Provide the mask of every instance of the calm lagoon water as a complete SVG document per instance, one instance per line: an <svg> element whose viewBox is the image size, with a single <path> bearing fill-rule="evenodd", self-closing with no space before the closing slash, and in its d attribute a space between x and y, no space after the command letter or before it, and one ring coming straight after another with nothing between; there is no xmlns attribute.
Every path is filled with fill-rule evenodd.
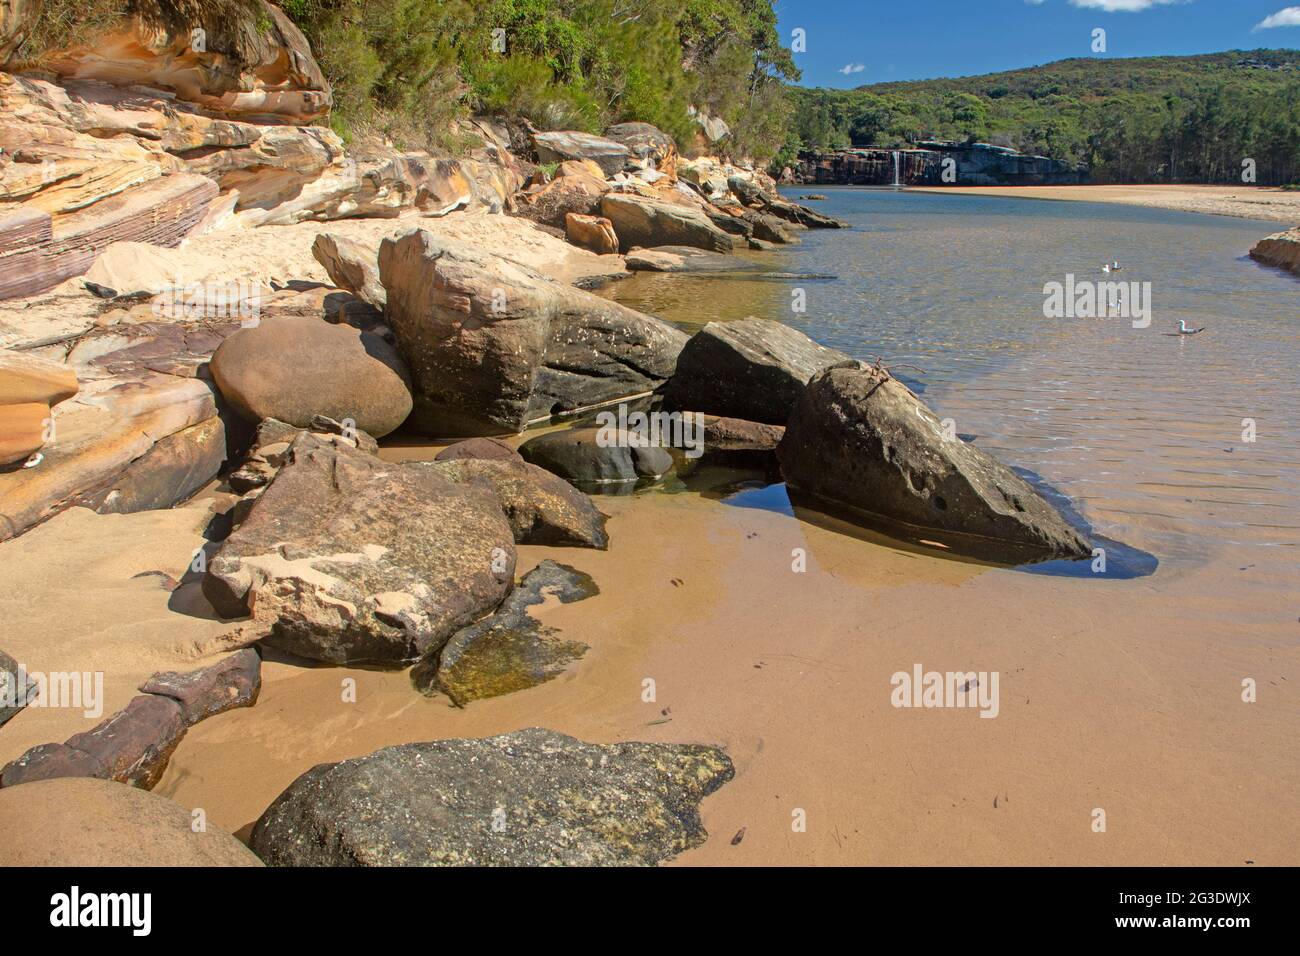
<svg viewBox="0 0 1300 956"><path fill-rule="evenodd" d="M1116 205L924 194L887 190L818 187L829 199L808 204L851 224L851 230L809 230L798 245L755 256L781 272L834 274L835 279L814 281L642 275L615 286L614 297L692 330L707 322L755 316L778 319L860 359L883 359L964 436L1069 496L1095 532L1156 554L1160 560L1203 562L1225 545L1246 548L1262 561L1295 563L1300 521L1300 280L1249 260L1248 249L1277 224ZM1151 282L1151 327L1138 330L1126 319L1045 319L1043 284L1066 281L1067 273L1079 280ZM1180 318L1207 331L1192 337L1170 335ZM807 312L792 311L792 290L805 290ZM1105 277L1100 265L1116 259L1124 269ZM1245 419L1253 420L1256 441L1244 441ZM808 188L785 190L792 199Z"/></svg>

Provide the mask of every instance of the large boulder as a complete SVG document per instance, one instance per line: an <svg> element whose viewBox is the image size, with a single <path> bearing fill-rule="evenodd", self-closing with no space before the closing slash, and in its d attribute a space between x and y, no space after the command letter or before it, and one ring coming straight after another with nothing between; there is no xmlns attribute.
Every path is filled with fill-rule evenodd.
<svg viewBox="0 0 1300 956"><path fill-rule="evenodd" d="M429 655L413 668L410 676L416 689L429 696L441 691L459 708L471 702L523 690L553 679L588 650L588 645L564 637L529 614L528 609L553 599L568 604L591 596L599 592L590 576L547 559L528 574L493 614L453 635L437 653Z"/></svg>
<svg viewBox="0 0 1300 956"><path fill-rule="evenodd" d="M678 368L665 393L666 407L783 426L807 382L821 369L849 359L844 353L822 346L800 332L774 320L751 318L728 322L710 322L688 342L679 359Z"/></svg>
<svg viewBox="0 0 1300 956"><path fill-rule="evenodd" d="M1078 558L1090 555L1090 543L1012 469L946 431L941 421L906 386L881 369L851 362L825 370L813 378L796 403L777 453L790 490L802 493L912 533L918 530L956 550L1010 563L1046 558Z"/></svg>
<svg viewBox="0 0 1300 956"><path fill-rule="evenodd" d="M477 485L452 483L430 466L392 464L340 442L332 444L308 432L295 439L284 463L244 520L209 563L203 590L215 608L226 618L252 614L255 624L269 631L268 643L304 657L336 663L372 662L391 665L413 660L498 604L512 587L516 557L513 531L494 493Z"/></svg>
<svg viewBox="0 0 1300 956"><path fill-rule="evenodd" d="M688 246L719 252L730 252L736 247L733 238L713 223L699 208L626 194L607 193L600 200L600 213L612 222L623 252L629 252L633 247Z"/></svg>
<svg viewBox="0 0 1300 956"><path fill-rule="evenodd" d="M261 861L236 838L209 823L196 829L193 812L162 796L112 782L88 778L66 778L32 782L0 791L0 830L6 837L0 844L0 867L69 867L86 868L139 866L164 867L262 866Z"/></svg>
<svg viewBox="0 0 1300 956"><path fill-rule="evenodd" d="M559 546L566 545L604 549L609 545L605 526L606 516L597 509L589 497L555 474L520 460L492 460L477 458L455 459L414 466L433 468L440 476L458 484L475 484L490 489L498 499L512 527L517 543Z"/></svg>
<svg viewBox="0 0 1300 956"><path fill-rule="evenodd" d="M255 824L249 845L270 866L651 865L703 843L708 836L699 819L698 803L735 775L726 753L709 746L638 743L592 745L549 730L534 728L484 739L453 739L388 747L367 756L312 768L290 785Z"/></svg>
<svg viewBox="0 0 1300 956"><path fill-rule="evenodd" d="M383 310L386 304L386 293L379 279L376 251L373 247L367 248L354 240L328 233L322 233L315 238L312 247L312 255L324 269L336 286L346 290L376 309Z"/></svg>
<svg viewBox="0 0 1300 956"><path fill-rule="evenodd" d="M604 217L569 213L565 217L566 238L572 243L600 255L614 254L618 252L618 239L609 220Z"/></svg>
<svg viewBox="0 0 1300 956"><path fill-rule="evenodd" d="M628 147L619 142L590 134L576 131L550 131L533 134L534 143L540 162L544 164L572 160L590 160L600 167L606 177L612 176L623 169L631 154Z"/></svg>
<svg viewBox="0 0 1300 956"><path fill-rule="evenodd" d="M665 172L671 172L677 155L676 144L671 136L649 123L639 122L625 122L609 127L605 132L606 137L627 147L632 157L643 163Z"/></svg>
<svg viewBox="0 0 1300 956"><path fill-rule="evenodd" d="M1300 227L1288 231L1277 233L1258 242L1250 251L1250 256L1256 260L1265 264L1288 270L1300 276Z"/></svg>
<svg viewBox="0 0 1300 956"><path fill-rule="evenodd" d="M518 450L524 459L583 488L596 488L603 485L633 484L662 477L672 469L674 463L671 454L662 447L640 445L636 435L618 431L611 442L604 429L595 427L579 427L536 436L523 443Z"/></svg>
<svg viewBox="0 0 1300 956"><path fill-rule="evenodd" d="M663 322L587 292L554 281L518 263L461 243L437 239L427 231L417 230L381 243L380 273L387 292L387 319L413 375L415 400L411 424L427 435L455 437L521 431L530 424L548 420L553 414L650 393L671 375L686 336Z"/></svg>
<svg viewBox="0 0 1300 956"><path fill-rule="evenodd" d="M408 372L399 354L382 336L342 324L331 324L313 315L264 317L255 327L244 328L227 337L211 359L212 374L223 395L242 416L253 423L271 417L299 427L307 427L314 416L321 415L340 421L351 420L357 428L379 438L400 426L412 409Z"/></svg>

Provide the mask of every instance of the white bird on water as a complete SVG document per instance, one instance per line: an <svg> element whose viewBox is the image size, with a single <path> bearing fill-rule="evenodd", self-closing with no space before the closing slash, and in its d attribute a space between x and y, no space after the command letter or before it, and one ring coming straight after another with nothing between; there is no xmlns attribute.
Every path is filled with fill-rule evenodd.
<svg viewBox="0 0 1300 956"><path fill-rule="evenodd" d="M1193 329L1188 327L1184 319L1180 319L1178 334L1183 335L1189 335L1196 334L1204 330L1204 327L1197 328Z"/></svg>

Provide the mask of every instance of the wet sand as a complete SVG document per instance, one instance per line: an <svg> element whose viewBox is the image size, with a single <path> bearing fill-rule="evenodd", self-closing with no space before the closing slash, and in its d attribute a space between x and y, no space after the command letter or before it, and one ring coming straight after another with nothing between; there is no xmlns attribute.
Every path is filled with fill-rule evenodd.
<svg viewBox="0 0 1300 956"><path fill-rule="evenodd" d="M309 766L412 740L487 735L536 724L594 741L716 742L735 760L737 778L703 803L709 841L676 862L758 864L1295 864L1300 843L1300 766L1294 749L1300 657L1291 633L1267 614L1225 617L1208 567L1156 582L1053 579L900 551L780 514L682 494L600 499L612 518L610 552L522 547L521 568L549 555L595 576L602 593L582 603L542 607L541 619L593 648L565 677L537 688L459 709L413 692L404 673L303 666L267 659L259 705L205 722L190 731L157 790L188 807L203 807L215 824L243 835L273 798ZM1000 714L985 720L974 710L894 709L890 676L916 663L938 670L1000 671ZM1240 701L1240 677L1256 677L1264 704ZM807 572L791 571L791 549L807 549ZM356 679L357 703L342 702L342 681ZM1092 810L1107 813L1107 833L1092 833ZM1193 635L1180 623L1190 616L1214 626ZM807 832L792 832L792 813L806 811ZM656 701L642 702L644 679L656 681Z"/></svg>
<svg viewBox="0 0 1300 956"><path fill-rule="evenodd" d="M1142 185L960 187L909 187L908 191L1014 198L1113 203L1279 222L1294 226L1300 223L1300 191L1289 191L1274 187L1244 186L1237 187L1151 184Z"/></svg>

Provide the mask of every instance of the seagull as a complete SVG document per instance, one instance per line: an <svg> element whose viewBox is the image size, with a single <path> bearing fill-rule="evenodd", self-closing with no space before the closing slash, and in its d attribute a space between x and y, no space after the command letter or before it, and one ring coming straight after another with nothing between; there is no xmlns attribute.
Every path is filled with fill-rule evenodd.
<svg viewBox="0 0 1300 956"><path fill-rule="evenodd" d="M1121 271L1121 267L1117 260L1114 260L1111 265L1111 271Z"/></svg>
<svg viewBox="0 0 1300 956"><path fill-rule="evenodd" d="M1193 329L1188 327L1185 320L1181 319L1180 318L1178 334L1183 335L1192 335L1204 331L1205 327L1202 327Z"/></svg>
<svg viewBox="0 0 1300 956"><path fill-rule="evenodd" d="M1108 264L1104 264L1102 267L1102 272L1107 274L1111 272L1111 266Z"/></svg>

